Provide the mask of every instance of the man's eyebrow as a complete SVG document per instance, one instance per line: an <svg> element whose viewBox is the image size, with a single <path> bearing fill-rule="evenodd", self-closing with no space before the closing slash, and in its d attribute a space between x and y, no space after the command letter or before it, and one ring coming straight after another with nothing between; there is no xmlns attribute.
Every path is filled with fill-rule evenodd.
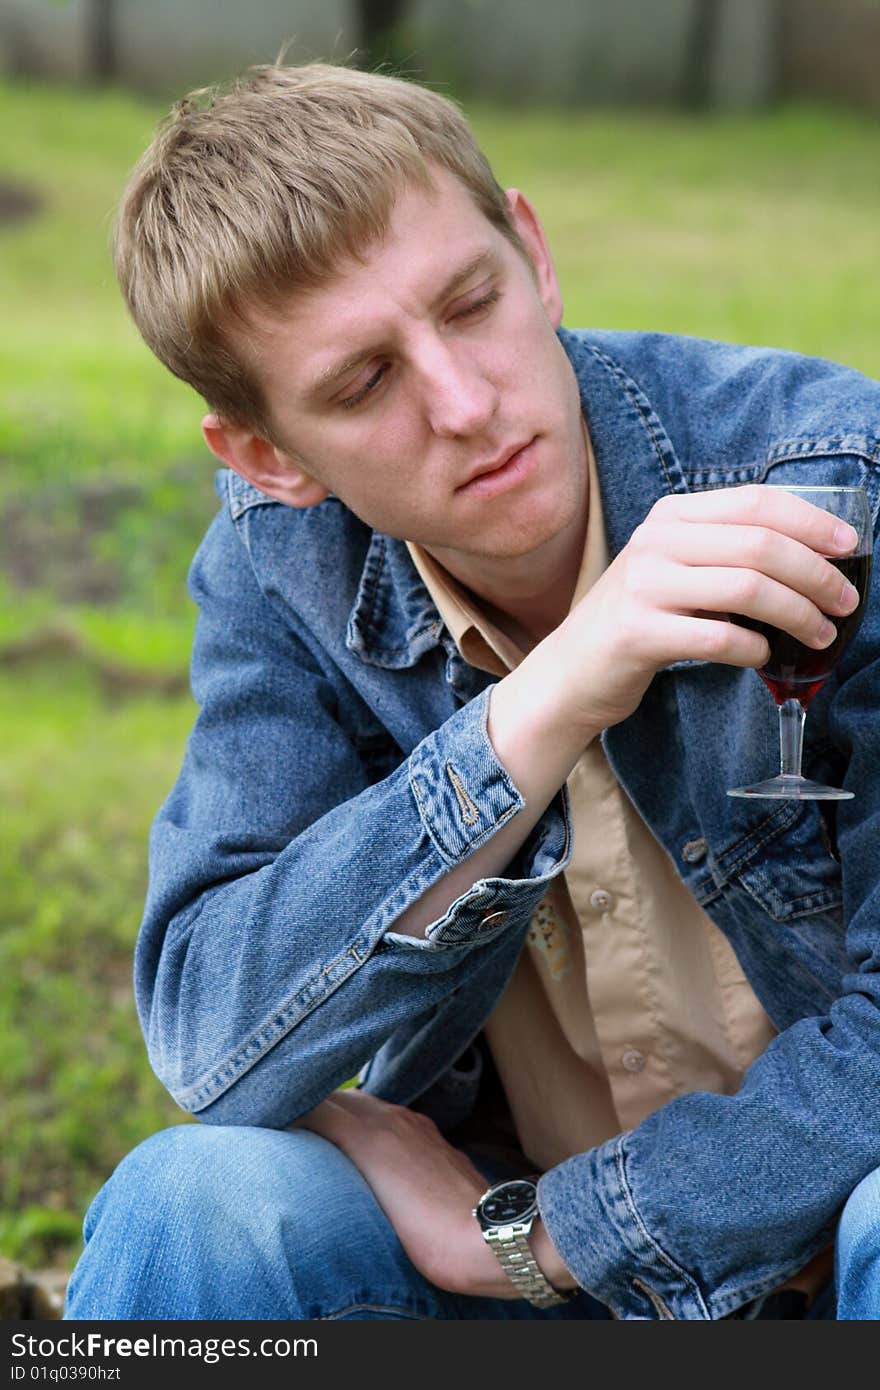
<svg viewBox="0 0 880 1390"><path fill-rule="evenodd" d="M494 262L493 254L488 248L479 252L452 275L432 302L432 308L436 308L453 295L477 273Z"/></svg>
<svg viewBox="0 0 880 1390"><path fill-rule="evenodd" d="M336 385L379 351L379 344L363 349L321 372L308 389L308 397L315 397L327 394ZM477 273L495 263L492 250L484 248L453 273L433 300L430 307L433 311L453 295Z"/></svg>

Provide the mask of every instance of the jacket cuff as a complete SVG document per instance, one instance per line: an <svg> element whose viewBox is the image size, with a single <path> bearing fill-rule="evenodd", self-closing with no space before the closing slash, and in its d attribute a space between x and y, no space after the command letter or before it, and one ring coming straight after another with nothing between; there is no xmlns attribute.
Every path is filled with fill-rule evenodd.
<svg viewBox="0 0 880 1390"><path fill-rule="evenodd" d="M621 1136L586 1153L575 1156L543 1174L538 1185L538 1204L541 1217L553 1242L574 1277L585 1290L608 1307L617 1318L627 1320L665 1319L680 1320L709 1320L711 1316L696 1281L672 1259L647 1228L638 1211L627 1177L626 1136Z"/></svg>
<svg viewBox="0 0 880 1390"><path fill-rule="evenodd" d="M424 828L445 863L454 867L491 836L526 803L498 759L486 729L491 686L451 716L436 732L419 743L410 756L410 783Z"/></svg>

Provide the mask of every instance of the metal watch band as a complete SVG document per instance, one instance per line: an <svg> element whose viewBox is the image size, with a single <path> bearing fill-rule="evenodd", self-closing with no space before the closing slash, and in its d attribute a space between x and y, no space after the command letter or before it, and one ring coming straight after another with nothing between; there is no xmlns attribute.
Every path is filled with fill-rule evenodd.
<svg viewBox="0 0 880 1390"><path fill-rule="evenodd" d="M505 1272L519 1292L534 1306L544 1308L565 1303L572 1294L558 1292L546 1278L536 1261L528 1244L527 1237L528 1231L522 1227L508 1227L483 1232L484 1237L495 1253Z"/></svg>

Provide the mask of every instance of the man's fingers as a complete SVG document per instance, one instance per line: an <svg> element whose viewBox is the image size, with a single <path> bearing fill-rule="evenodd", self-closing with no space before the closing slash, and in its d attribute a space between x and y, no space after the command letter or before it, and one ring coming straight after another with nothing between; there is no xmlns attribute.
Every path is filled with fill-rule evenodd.
<svg viewBox="0 0 880 1390"><path fill-rule="evenodd" d="M810 599L822 612L839 616L852 611L857 605L859 595L830 561L799 541L763 526L721 525L695 522L685 526L670 527L662 541L663 552L686 566L730 566L739 569L749 569L773 579Z"/></svg>
<svg viewBox="0 0 880 1390"><path fill-rule="evenodd" d="M818 650L826 648L836 633L823 611L803 595L754 570L704 566L695 571L676 566L667 575L664 586L663 604L680 612L696 611L695 598L701 610L735 617L739 614L784 630L801 642Z"/></svg>
<svg viewBox="0 0 880 1390"><path fill-rule="evenodd" d="M720 618L702 618L673 614L666 614L657 637L662 641L664 654L658 662L658 667L681 659L704 660L744 668L757 668L766 664L770 656L769 644L762 635Z"/></svg>
<svg viewBox="0 0 880 1390"><path fill-rule="evenodd" d="M786 489L769 485L750 484L742 487L720 489L697 493L672 495L656 505L652 514L671 516L684 521L736 524L767 528L797 540L821 554L838 556L850 553L858 542L857 532L845 522Z"/></svg>

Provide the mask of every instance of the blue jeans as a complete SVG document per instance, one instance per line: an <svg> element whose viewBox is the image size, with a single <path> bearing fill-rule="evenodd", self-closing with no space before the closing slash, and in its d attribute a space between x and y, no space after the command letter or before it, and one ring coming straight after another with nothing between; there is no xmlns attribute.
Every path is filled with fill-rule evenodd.
<svg viewBox="0 0 880 1390"><path fill-rule="evenodd" d="M335 1146L311 1132L191 1124L168 1129L149 1138L125 1158L89 1208L85 1223L85 1248L69 1284L65 1316L72 1319L296 1320L403 1319L608 1319L607 1309L583 1291L564 1306L541 1311L522 1301L448 1294L422 1277L409 1260L361 1174ZM880 1169L859 1185L843 1212L837 1246L838 1318L880 1319ZM471 1157L490 1181L510 1175L502 1165L473 1150ZM834 1317L833 1299L819 1299L813 1317Z"/></svg>
<svg viewBox="0 0 880 1390"><path fill-rule="evenodd" d="M838 1302L837 1318L841 1320L880 1320L880 1168L872 1171L857 1187L844 1208L837 1233L835 1278Z"/></svg>
<svg viewBox="0 0 880 1390"><path fill-rule="evenodd" d="M77 1319L287 1320L609 1318L606 1308L583 1292L564 1305L542 1312L520 1298L500 1299L451 1294L432 1285L412 1265L362 1175L334 1145L310 1132L191 1124L169 1129L152 1136L126 1157L92 1203L85 1220L85 1248L69 1284L65 1317ZM511 1175L471 1153L489 1182Z"/></svg>

